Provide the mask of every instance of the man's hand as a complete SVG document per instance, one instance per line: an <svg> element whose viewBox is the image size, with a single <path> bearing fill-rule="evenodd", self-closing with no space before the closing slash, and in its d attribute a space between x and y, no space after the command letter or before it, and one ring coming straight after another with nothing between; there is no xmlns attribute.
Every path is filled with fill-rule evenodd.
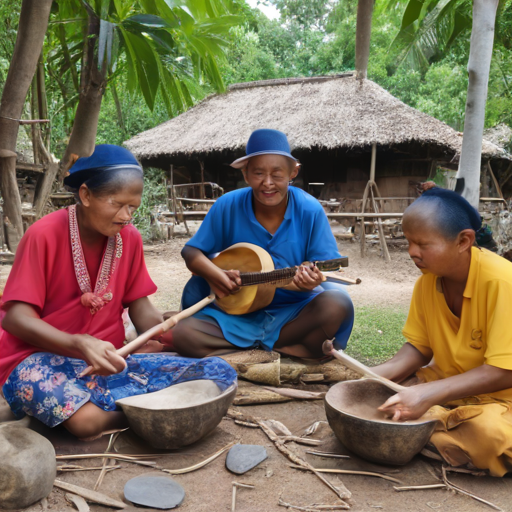
<svg viewBox="0 0 512 512"><path fill-rule="evenodd" d="M431 406L436 405L436 401L432 394L432 385L426 384L420 384L406 389L392 396L381 406L377 409L387 414L393 421L401 421L414 420L420 418Z"/></svg>
<svg viewBox="0 0 512 512"><path fill-rule="evenodd" d="M83 358L93 369L92 373L105 376L119 373L125 369L126 365L126 361L117 353L116 349L112 343L97 339L87 334L79 334L73 336L75 344L78 349L81 353Z"/></svg>
<svg viewBox="0 0 512 512"><path fill-rule="evenodd" d="M242 283L240 276L240 272L237 270L224 271L219 268L219 272L215 273L214 277L208 279L210 286L217 297L222 298L235 293L239 291Z"/></svg>
<svg viewBox="0 0 512 512"><path fill-rule="evenodd" d="M299 289L303 291L309 291L320 285L323 281L323 276L319 269L315 266L311 267L301 265L298 269L295 276L293 280L293 284Z"/></svg>

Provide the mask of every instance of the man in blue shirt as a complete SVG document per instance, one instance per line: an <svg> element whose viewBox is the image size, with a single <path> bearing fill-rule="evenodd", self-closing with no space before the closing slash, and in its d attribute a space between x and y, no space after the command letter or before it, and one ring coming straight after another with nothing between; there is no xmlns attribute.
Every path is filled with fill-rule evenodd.
<svg viewBox="0 0 512 512"><path fill-rule="evenodd" d="M173 331L173 343L177 351L184 356L203 357L228 350L259 348L304 358L321 358L323 341L336 337L336 346L345 348L353 323L353 304L343 286L322 282L322 274L316 267L301 266L301 262L334 259L340 257L334 237L323 209L316 199L296 187L289 187L290 182L297 176L300 166L291 154L286 135L278 130L261 129L252 133L248 142L245 156L233 162L232 166L241 169L248 187L230 192L219 198L210 210L197 233L185 246L182 253L188 268L195 274L185 288L182 301L183 308L191 306L210 293L210 288L219 298L238 292L241 282L238 271L224 271L211 262L208 256L220 252L237 243L244 242L260 246L270 254L276 269L300 265L292 283L283 288L277 288L272 302L263 309L243 315L230 315L212 303L192 317L180 322Z"/></svg>

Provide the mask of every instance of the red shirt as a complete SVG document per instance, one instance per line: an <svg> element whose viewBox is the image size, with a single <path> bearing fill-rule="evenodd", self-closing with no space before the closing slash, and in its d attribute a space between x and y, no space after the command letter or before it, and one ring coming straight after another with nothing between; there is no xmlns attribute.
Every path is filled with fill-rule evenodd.
<svg viewBox="0 0 512 512"><path fill-rule="evenodd" d="M43 320L59 330L73 334L87 334L112 343L117 348L122 347L125 337L122 315L123 309L136 300L154 293L158 289L149 276L144 260L142 240L138 231L131 224L121 231L123 246L122 256L110 281L109 288L113 295L113 299L94 315L80 301L82 294L76 278L71 249L67 208L48 215L35 223L27 230L18 247L14 263L5 287L0 308L0 321L5 315L4 304L10 301L21 301L32 305ZM0 385L4 384L13 369L28 356L43 350L25 342L0 328ZM101 263L102 253L95 254L84 247L84 255L93 287Z"/></svg>

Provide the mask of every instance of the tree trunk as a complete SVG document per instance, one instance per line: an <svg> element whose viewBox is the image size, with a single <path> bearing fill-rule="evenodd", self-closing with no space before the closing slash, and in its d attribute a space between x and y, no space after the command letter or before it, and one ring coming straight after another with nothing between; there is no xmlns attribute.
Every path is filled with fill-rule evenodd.
<svg viewBox="0 0 512 512"><path fill-rule="evenodd" d="M470 54L468 64L469 79L465 115L465 120L462 147L458 171L456 177L457 179L464 178L462 195L478 210L480 193L480 180L482 141L485 117L485 108L487 96L489 75L493 46L495 20L499 0L473 0L473 23L470 44Z"/></svg>
<svg viewBox="0 0 512 512"><path fill-rule="evenodd" d="M367 71L369 58L371 29L374 0L358 0L356 34L356 55L355 59L356 67L356 79L365 79L367 76Z"/></svg>
<svg viewBox="0 0 512 512"><path fill-rule="evenodd" d="M95 146L98 122L102 99L106 85L106 69L98 70L97 52L95 50L99 34L100 20L92 12L89 16L89 25L82 67L80 96L69 142L64 155L60 163L60 178L62 179L69 166L73 153L80 157L89 156L93 153Z"/></svg>
<svg viewBox="0 0 512 512"><path fill-rule="evenodd" d="M2 95L0 107L0 185L4 202L4 217L7 217L13 228L10 233L9 247L14 253L23 234L21 202L16 176L16 158L10 155L15 152L19 123L10 119L20 119L27 94L34 75L43 44L48 22L52 0L23 0L15 47Z"/></svg>

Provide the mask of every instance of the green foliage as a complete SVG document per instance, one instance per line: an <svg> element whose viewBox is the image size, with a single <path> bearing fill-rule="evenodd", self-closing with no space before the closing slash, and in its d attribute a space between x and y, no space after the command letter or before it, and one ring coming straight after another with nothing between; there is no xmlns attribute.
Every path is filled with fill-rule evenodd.
<svg viewBox="0 0 512 512"><path fill-rule="evenodd" d="M16 34L21 8L21 0L15 0L8 2L0 2L0 85L3 89L3 83L5 82L9 66L9 61L14 49Z"/></svg>
<svg viewBox="0 0 512 512"><path fill-rule="evenodd" d="M390 308L371 306L356 307L354 328L346 351L349 355L370 366L382 363L390 358L398 351L405 341L401 333L407 317L407 309L403 307Z"/></svg>
<svg viewBox="0 0 512 512"><path fill-rule="evenodd" d="M54 148L62 149L71 130L73 114L78 102L81 89L89 81L90 71L86 79L80 75L93 66L99 69L107 90L113 82L137 104L136 96L142 97L150 112L146 109L142 116L149 121L140 123L148 127L153 121L161 119L161 106L165 108L167 118L181 113L203 97L208 88L218 91L224 90L224 83L218 67L223 61L230 28L240 23L242 18L235 14L240 10L239 0L181 0L177 2L165 0L97 0L87 3L80 0L55 0L45 50L48 79L47 87L52 100L49 109L54 128L53 137ZM91 20L96 20L100 30L91 32L89 42L95 43L94 62L87 62L84 47L84 35L90 32ZM106 131L121 132L123 141L130 132L125 126L122 109L117 109L118 127L107 127ZM121 138L114 132L114 140ZM152 115L156 108L157 116Z"/></svg>
<svg viewBox="0 0 512 512"><path fill-rule="evenodd" d="M162 234L156 225L154 218L153 209L155 205L161 204L165 204L166 198L166 192L163 173L160 169L146 168L144 176L144 188L140 207L135 212L133 218L133 224L138 229L142 236L144 242L154 241L161 238Z"/></svg>

